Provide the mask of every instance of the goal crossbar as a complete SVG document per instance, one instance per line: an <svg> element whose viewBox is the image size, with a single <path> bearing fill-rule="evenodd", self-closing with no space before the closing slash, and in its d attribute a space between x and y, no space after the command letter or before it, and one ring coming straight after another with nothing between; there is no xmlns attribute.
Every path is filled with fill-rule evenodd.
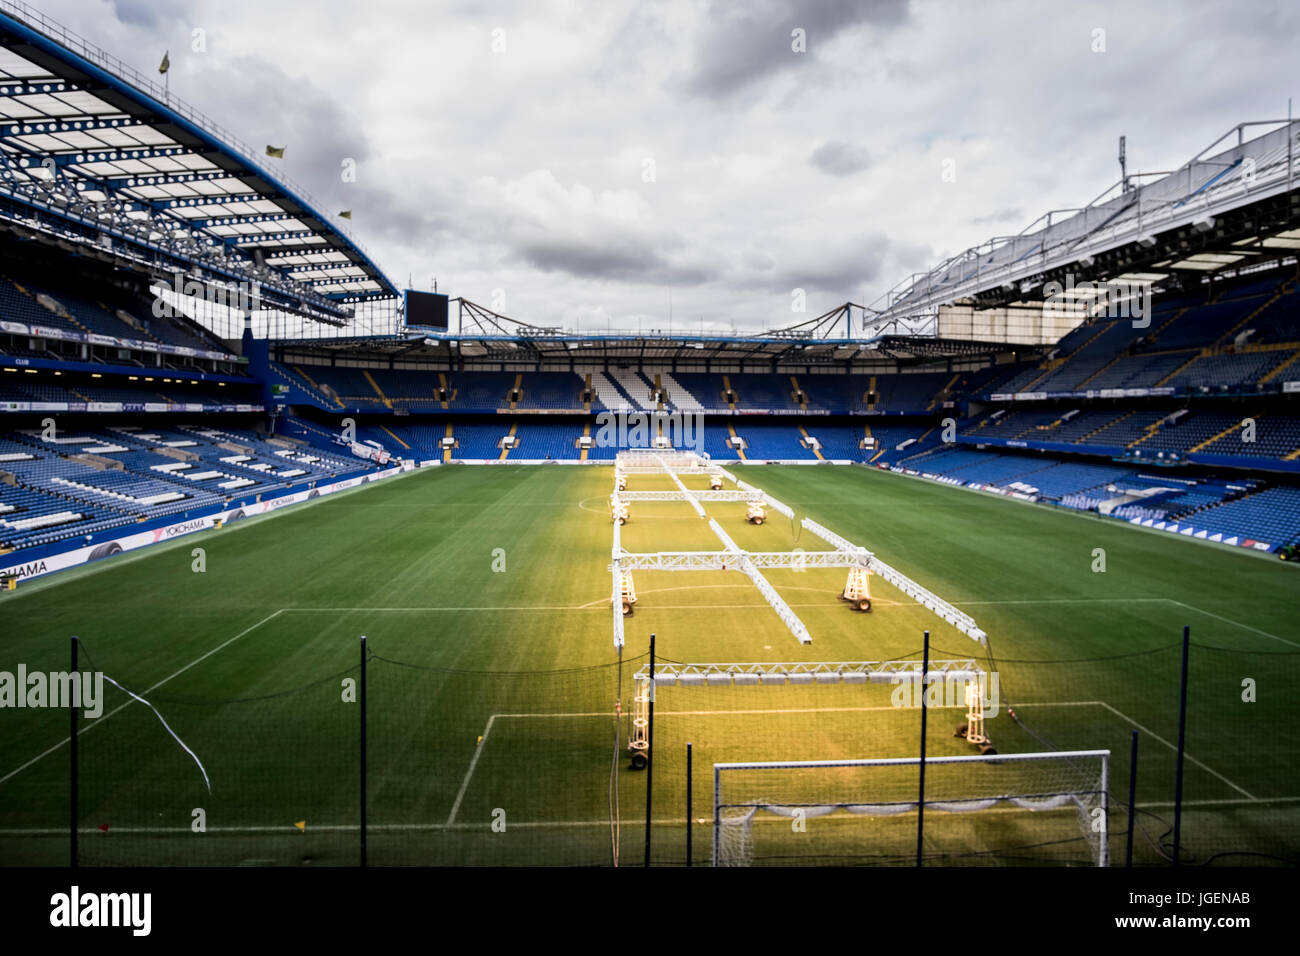
<svg viewBox="0 0 1300 956"><path fill-rule="evenodd" d="M784 684L822 684L913 683L920 680L923 667L921 660L892 661L767 663L759 662L679 663L656 662L654 680L657 685L691 687L726 685L749 686ZM986 672L972 659L930 660L926 676L927 682L960 681L977 681L988 678ZM650 680L649 668L641 667L632 678L636 681Z"/></svg>

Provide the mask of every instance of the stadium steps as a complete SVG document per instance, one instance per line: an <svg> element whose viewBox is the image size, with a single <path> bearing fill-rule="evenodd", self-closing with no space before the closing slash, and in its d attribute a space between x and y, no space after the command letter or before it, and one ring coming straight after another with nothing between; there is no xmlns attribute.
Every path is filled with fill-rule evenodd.
<svg viewBox="0 0 1300 956"><path fill-rule="evenodd" d="M405 449L410 450L411 446L385 425L380 425L379 427Z"/></svg>
<svg viewBox="0 0 1300 956"><path fill-rule="evenodd" d="M518 405L518 399L522 397L522 383L523 377L522 373L517 373L510 393L516 397L509 402L509 410L516 410Z"/></svg>
<svg viewBox="0 0 1300 956"><path fill-rule="evenodd" d="M662 409L663 405L656 396L657 382L659 377L657 372L653 379L643 371L639 370L634 375L634 384L645 389L647 397L643 403L647 409L653 408Z"/></svg>
<svg viewBox="0 0 1300 956"><path fill-rule="evenodd" d="M610 375L602 371L596 371L591 374L597 396L607 409L615 410L621 405L634 409L640 409L641 405L633 400L621 384Z"/></svg>
<svg viewBox="0 0 1300 956"><path fill-rule="evenodd" d="M810 449L818 460L825 460L819 448L812 447L809 441L810 437L804 425L800 424L798 428L805 442L805 446Z"/></svg>
<svg viewBox="0 0 1300 956"><path fill-rule="evenodd" d="M729 376L724 374L722 378L724 389L722 395L723 397L736 396L731 386ZM736 406L735 401L728 398L728 405L730 410L734 411ZM734 437L734 428L731 428L731 433ZM742 452L742 459L744 457Z"/></svg>
<svg viewBox="0 0 1300 956"><path fill-rule="evenodd" d="M363 376L379 398L390 411L393 407L392 403L384 393L368 369L362 369Z"/></svg>
<svg viewBox="0 0 1300 956"><path fill-rule="evenodd" d="M93 331L82 323L60 302L51 295L46 296L60 307L56 309L50 309L40 301L39 297L15 281L11 280L11 284L23 294L32 299L37 306L48 311L74 326L82 332L88 334Z"/></svg>
<svg viewBox="0 0 1300 956"><path fill-rule="evenodd" d="M1293 290L1290 286L1294 286L1296 280L1292 279L1286 282L1279 283L1273 294L1260 305L1216 340L1216 344L1221 346L1230 342L1236 334L1285 295L1290 294Z"/></svg>
<svg viewBox="0 0 1300 956"><path fill-rule="evenodd" d="M1160 419L1144 427L1144 432L1140 437L1129 443L1125 447L1129 449L1134 448L1150 438L1157 433L1165 418L1163 415Z"/></svg>
<svg viewBox="0 0 1300 956"><path fill-rule="evenodd" d="M1178 375L1191 365L1201 358L1210 355L1210 349L1203 349L1197 351L1192 357L1185 362L1181 364L1166 376L1157 382L1155 387L1161 387Z"/></svg>
<svg viewBox="0 0 1300 956"><path fill-rule="evenodd" d="M585 447L580 448L579 460L584 462L588 460L589 448ZM591 427L590 421L584 423L583 433L583 437L590 437Z"/></svg>
<svg viewBox="0 0 1300 956"><path fill-rule="evenodd" d="M1060 417L1047 424L1037 424L1031 425L1012 436L1013 439L1030 438L1039 437L1042 432L1050 431L1060 426L1064 422ZM1047 440L1051 440L1049 435Z"/></svg>
<svg viewBox="0 0 1300 956"><path fill-rule="evenodd" d="M731 422L727 422L727 427L730 437L734 439L737 437L734 426ZM734 448L740 460L747 460L746 457L745 450L741 448ZM724 375L724 384L726 379Z"/></svg>
<svg viewBox="0 0 1300 956"><path fill-rule="evenodd" d="M443 409L448 409L450 404L450 399L454 398L454 392L449 388L446 373L439 371L438 376L441 393L449 397L441 401L441 405Z"/></svg>
<svg viewBox="0 0 1300 956"><path fill-rule="evenodd" d="M1106 363L1075 385L1073 390L1077 391L1084 388L1088 383L1116 364L1123 358L1127 356L1127 351L1121 351L1115 355Z"/></svg>
<svg viewBox="0 0 1300 956"><path fill-rule="evenodd" d="M686 412L704 412L704 407L695 396L668 372L663 372L658 378L664 383L670 403L677 409Z"/></svg>
<svg viewBox="0 0 1300 956"><path fill-rule="evenodd" d="M949 394L954 386L961 377L961 373L956 373L952 377L934 397L926 409L926 411L933 411L943 398Z"/></svg>
<svg viewBox="0 0 1300 956"><path fill-rule="evenodd" d="M131 329L133 333L145 340L150 340L159 344L167 344L163 339L144 326L133 314L124 310L116 310L103 303L98 301L94 304L104 312L113 316ZM175 319L165 313L160 319L185 335L192 337L192 333L182 327ZM216 348L215 343L200 340L204 346ZM224 343L220 344L219 351L229 351Z"/></svg>
<svg viewBox="0 0 1300 956"><path fill-rule="evenodd" d="M877 396L877 377L873 375L869 377L867 393L862 397L867 406L867 411L874 411L876 402L872 400L872 396Z"/></svg>
<svg viewBox="0 0 1300 956"><path fill-rule="evenodd" d="M1068 362L1074 353L1069 356L1059 357L1048 360L1039 366L1040 373L1019 389L1020 392L1028 392L1047 377L1058 370ZM1087 345L1104 333L1104 329L1087 341L1081 348Z"/></svg>
<svg viewBox="0 0 1300 956"><path fill-rule="evenodd" d="M1183 316L1187 312L1193 307L1188 306L1177 310L1163 323L1151 333L1150 342L1158 342L1160 336Z"/></svg>
<svg viewBox="0 0 1300 956"><path fill-rule="evenodd" d="M509 447L503 446L497 459L502 461L507 460L510 449ZM512 437L517 434L518 426L518 422L512 422L507 437Z"/></svg>
<svg viewBox="0 0 1300 956"><path fill-rule="evenodd" d="M1292 356L1277 366L1260 379L1258 384L1262 385L1268 383L1286 369L1294 365L1300 358L1300 347L1295 343L1286 343L1285 347L1297 349Z"/></svg>
<svg viewBox="0 0 1300 956"><path fill-rule="evenodd" d="M303 418L291 417L292 423L306 432L312 433L333 443L335 434L322 427ZM170 453L187 454L178 449L159 449L155 448L150 450L168 457L173 457ZM191 458L178 456L176 460L199 460L196 454Z"/></svg>
<svg viewBox="0 0 1300 956"><path fill-rule="evenodd" d="M1110 427L1118 424L1129 418L1136 413L1136 410L1132 410L1111 421L1106 422L1086 434L1074 443L1077 444L1087 444L1089 439L1100 432Z"/></svg>
<svg viewBox="0 0 1300 956"><path fill-rule="evenodd" d="M310 390L324 399L327 403L331 400L338 408L343 408L344 404L336 393L332 389L328 392L320 385L300 366L290 366L289 368L310 386Z"/></svg>
<svg viewBox="0 0 1300 956"><path fill-rule="evenodd" d="M1242 428L1242 422L1235 422L1234 424L1208 439L1188 449L1188 453L1194 453L1199 451ZM1254 416L1245 416L1248 417L1256 417Z"/></svg>
<svg viewBox="0 0 1300 956"><path fill-rule="evenodd" d="M605 378L610 381L633 409L642 410L649 410L649 397L650 385L637 371L629 372L619 369L612 369L603 373ZM635 397L637 393L643 391L646 396L644 400Z"/></svg>
<svg viewBox="0 0 1300 956"><path fill-rule="evenodd" d="M792 389L792 396L799 405L801 410L807 411L807 395L800 389L796 375L789 376ZM819 459L822 456L818 455ZM803 430L801 425L801 432Z"/></svg>
<svg viewBox="0 0 1300 956"><path fill-rule="evenodd" d="M1090 337L1067 355L1050 359L1039 366L1041 373L1018 389L1019 392L1028 392L1050 375L1057 371L1068 363L1075 357L1093 344L1111 329L1111 325L1107 323L1102 323L1100 328Z"/></svg>
<svg viewBox="0 0 1300 956"><path fill-rule="evenodd" d="M444 463L452 461L452 447L444 447L443 452L442 459ZM445 438L454 438L453 429L453 425L450 421L446 423L445 434Z"/></svg>
<svg viewBox="0 0 1300 956"><path fill-rule="evenodd" d="M1294 461L1300 458L1300 446L1286 455L1282 460L1285 461Z"/></svg>

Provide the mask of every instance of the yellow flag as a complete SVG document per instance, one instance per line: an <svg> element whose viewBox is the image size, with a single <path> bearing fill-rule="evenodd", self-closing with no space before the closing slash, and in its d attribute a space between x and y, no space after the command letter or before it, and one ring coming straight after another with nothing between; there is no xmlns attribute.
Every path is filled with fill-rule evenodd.
<svg viewBox="0 0 1300 956"><path fill-rule="evenodd" d="M302 821L294 822L294 826L300 830L305 832L306 820Z"/></svg>
<svg viewBox="0 0 1300 956"><path fill-rule="evenodd" d="M266 148L266 155L273 158L283 158L285 151L287 147L276 147L268 145Z"/></svg>
<svg viewBox="0 0 1300 956"><path fill-rule="evenodd" d="M352 210L346 210L342 211L338 214L340 218L349 219L349 221L352 217Z"/></svg>
<svg viewBox="0 0 1300 956"><path fill-rule="evenodd" d="M169 55L169 51L166 51L159 67L159 74L166 74L168 71L170 66Z"/></svg>

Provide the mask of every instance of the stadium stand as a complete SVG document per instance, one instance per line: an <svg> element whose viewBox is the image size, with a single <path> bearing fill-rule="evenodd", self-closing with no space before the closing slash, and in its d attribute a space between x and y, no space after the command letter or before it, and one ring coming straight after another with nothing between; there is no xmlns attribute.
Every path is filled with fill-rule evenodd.
<svg viewBox="0 0 1300 956"><path fill-rule="evenodd" d="M337 426L343 416L356 416L356 438L418 461L503 460L610 461L617 449L593 445L583 454L578 438L596 434L595 415L614 409L702 414L704 451L718 460L848 461L927 474L949 483L1000 489L1133 520L1188 520L1237 503L1229 486L1272 476L1247 496L1260 504L1227 511L1237 534L1270 541L1281 533L1255 517L1285 494L1259 498L1263 490L1279 490L1300 471L1300 416L1291 411L1281 387L1300 378L1300 324L1295 276L1285 271L1156 299L1149 324L1102 317L1083 323L1035 360L966 360L964 367L880 363L879 373L846 372L835 366L726 373L660 363L573 364L569 370L429 365L356 351L309 358L273 352L255 375L223 365L224 381L173 378L167 371L183 358L128 350L130 356L51 338L1 337L0 402L121 410L120 415L73 421L67 436L86 441L54 447L33 440L31 430L10 429L7 447L23 447L40 462L1 467L27 495L28 528L10 528L4 547L79 535L247 495L269 494L371 467L348 451ZM17 264L0 275L0 316L31 325L195 348L225 349L224 343L185 318L155 317L146 302L109 287L65 282ZM285 410L275 428L288 442L267 443L264 422L226 418L235 403L264 404L273 385ZM203 409L213 423L131 417L145 407ZM103 368L135 364L110 375L66 364L77 350ZM1176 465L1184 477L1140 479L1150 462ZM18 367L25 357L54 360L53 372ZM958 420L957 446L943 444L945 417ZM1208 468L1250 469L1250 479L1206 474ZM52 518L60 501L81 517ZM1022 391L1035 393L1035 403L1007 400ZM77 454L97 455L95 465L71 460ZM517 445L502 449L507 433Z"/></svg>

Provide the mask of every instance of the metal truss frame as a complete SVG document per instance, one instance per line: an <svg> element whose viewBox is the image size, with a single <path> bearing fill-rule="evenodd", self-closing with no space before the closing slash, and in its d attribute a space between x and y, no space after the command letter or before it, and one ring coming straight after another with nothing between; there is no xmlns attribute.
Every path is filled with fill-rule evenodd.
<svg viewBox="0 0 1300 956"><path fill-rule="evenodd" d="M806 626L762 574L760 569L846 568L865 567L964 634L984 646L988 636L971 617L863 548L807 517L800 525L831 546L829 551L752 552L741 549L712 517L708 525L724 546L722 551L628 552L622 549L619 523L614 522L611 564L615 647L622 648L625 634L621 602L623 573L638 570L669 571L739 571L747 575L800 644L811 644L812 638ZM714 466L690 452L660 453L649 449L635 453L622 452L615 462L616 477L637 473L668 474L678 486L676 490L648 491L613 491L611 505L634 500L653 501L678 500L689 502L702 517L707 517L700 501L747 501L759 496L773 509L793 519L793 510L719 466ZM683 485L670 461L690 467L709 466L709 473L723 476L737 486L735 490L691 491Z"/></svg>

